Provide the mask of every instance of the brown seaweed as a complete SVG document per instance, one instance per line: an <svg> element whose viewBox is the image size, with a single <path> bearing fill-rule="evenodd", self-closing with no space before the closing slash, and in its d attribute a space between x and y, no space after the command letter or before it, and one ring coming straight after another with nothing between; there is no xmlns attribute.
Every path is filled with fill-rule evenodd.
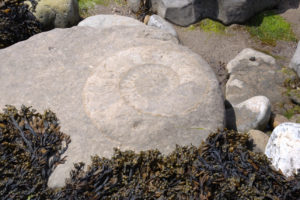
<svg viewBox="0 0 300 200"><path fill-rule="evenodd" d="M30 4L31 4L31 8L29 8L28 3L24 3L26 0L0 0L0 49L11 45L17 42L28 39L31 36L40 32L41 32L41 25L34 15L32 13L35 9L37 2L36 0L29 0Z"/></svg>
<svg viewBox="0 0 300 200"><path fill-rule="evenodd" d="M84 163L75 163L65 187L56 190L48 189L47 180L55 167L63 162L62 154L67 148L70 141L69 137L60 132L58 120L51 111L47 111L42 115L27 107L22 107L19 112L13 107L7 107L2 115L0 113L0 199L35 199L68 200L128 199L132 200L153 199L163 200L168 199L174 199L227 200L300 200L300 174L296 175L291 179L286 179L279 171L274 171L265 155L252 151L252 144L247 134L241 134L234 131L225 130L210 134L204 143L198 147L192 146L186 147L176 146L175 150L168 155L163 155L157 150L151 150L138 153L131 151L121 151L117 149L111 159L101 158L97 156L92 156L92 163L84 172Z"/></svg>
<svg viewBox="0 0 300 200"><path fill-rule="evenodd" d="M47 111L42 115L33 110L28 107L22 106L21 110L17 111L15 107L7 106L3 114L0 114L0 195L1 199L25 199L25 197L37 197L41 199L47 194L47 180L52 172L58 164L63 163L64 159L61 156L66 150L70 141L69 137L60 132L57 119L54 113ZM65 146L62 145L64 141Z"/></svg>

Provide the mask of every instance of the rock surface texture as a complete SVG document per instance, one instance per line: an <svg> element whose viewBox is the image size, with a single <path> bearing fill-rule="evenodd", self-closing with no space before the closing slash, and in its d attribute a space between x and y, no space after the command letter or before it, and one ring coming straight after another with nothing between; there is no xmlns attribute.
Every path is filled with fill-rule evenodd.
<svg viewBox="0 0 300 200"><path fill-rule="evenodd" d="M256 129L263 130L267 125L270 119L271 113L271 106L270 102L268 98L263 96L256 96L247 100L236 105L229 109L226 109L226 123L228 128L231 129L235 129L239 131L240 132L246 132L252 129Z"/></svg>
<svg viewBox="0 0 300 200"><path fill-rule="evenodd" d="M271 8L279 4L280 0L153 0L153 10L157 12L161 16L178 25L185 26L189 25L198 21L205 18L209 18L222 21L225 24L240 23L244 22L257 13L266 9Z"/></svg>
<svg viewBox="0 0 300 200"><path fill-rule="evenodd" d="M31 105L40 111L48 108L56 113L61 122L63 132L71 136L72 141L66 154L67 160L65 164L59 165L51 176L48 185L52 187L59 187L64 185L65 178L68 177L74 162L81 162L90 163L90 156L95 154L108 157L112 155L114 146L124 150L129 149L137 151L157 148L166 154L175 148L175 144L184 145L194 144L199 145L211 131L224 128L224 108L222 95L215 74L207 63L199 56L188 49L173 42L174 37L162 31L145 25L139 26L115 26L108 28L76 27L68 29L56 29L36 35L25 41L16 44L0 51L0 75L0 107L10 104L18 106L22 104Z"/></svg>
<svg viewBox="0 0 300 200"><path fill-rule="evenodd" d="M131 10L131 11L135 12L135 13L139 11L141 4L141 0L128 0L127 3L129 7Z"/></svg>
<svg viewBox="0 0 300 200"><path fill-rule="evenodd" d="M258 130L251 130L248 132L250 139L252 139L255 146L254 145L254 150L255 152L259 152L263 153L265 152L265 148L268 142L269 138L269 136L263 132Z"/></svg>
<svg viewBox="0 0 300 200"><path fill-rule="evenodd" d="M284 90L283 85L284 77L280 71L281 69L276 63L275 59L270 56L252 49L245 49L238 54L235 58L228 63L227 68L230 77L226 85L226 98L232 105L236 105L246 100L255 96L266 96L271 102L271 104L282 101L282 95L281 95Z"/></svg>
<svg viewBox="0 0 300 200"><path fill-rule="evenodd" d="M276 127L273 131L266 147L265 152L266 156L270 158L274 167L278 170L280 169L284 175L289 176L296 174L298 169L300 169L300 124L294 123L284 123Z"/></svg>
<svg viewBox="0 0 300 200"><path fill-rule="evenodd" d="M33 13L41 23L44 29L60 28L64 28L69 27L76 25L79 21L80 20L78 4L77 0L40 0L36 8L36 11Z"/></svg>
<svg viewBox="0 0 300 200"><path fill-rule="evenodd" d="M289 67L293 69L297 72L297 73L300 78L300 42L299 42L295 53L290 63Z"/></svg>

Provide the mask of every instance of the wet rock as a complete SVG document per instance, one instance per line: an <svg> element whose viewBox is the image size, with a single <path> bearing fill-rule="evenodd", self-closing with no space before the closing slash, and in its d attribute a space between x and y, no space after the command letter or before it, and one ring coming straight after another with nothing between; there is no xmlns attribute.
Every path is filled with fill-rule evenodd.
<svg viewBox="0 0 300 200"><path fill-rule="evenodd" d="M249 134L249 138L252 139L255 146L254 147L254 152L259 152L263 153L265 152L265 148L268 142L269 138L269 136L263 132L258 130L251 130L247 133Z"/></svg>
<svg viewBox="0 0 300 200"><path fill-rule="evenodd" d="M167 32L171 34L175 37L177 37L177 33L176 31L170 23L165 20L161 17L157 15L152 15L149 19L148 23L146 24L149 26L157 27L158 28Z"/></svg>
<svg viewBox="0 0 300 200"><path fill-rule="evenodd" d="M296 123L283 123L274 129L271 135L267 145L265 151L266 156L271 159L273 165L277 170L281 170L285 176L291 176L297 173L297 170L300 169L300 124Z"/></svg>
<svg viewBox="0 0 300 200"><path fill-rule="evenodd" d="M0 51L0 71L1 75L0 84L0 108L9 103L18 107L22 104L31 105L39 111L49 109L56 113L62 125L61 130L70 136L72 141L65 154L67 158L65 163L58 166L50 177L48 185L52 187L62 187L74 163L82 161L89 164L91 155L110 157L113 152L113 147L118 147L122 150L130 149L137 151L157 148L163 153L167 154L175 148L175 144L186 145L192 144L198 145L213 131L224 128L224 108L222 95L215 75L210 66L198 55L186 48L162 37L158 37L156 33L161 32L161 35L170 35L160 30L141 24L144 26L117 26L103 29L78 26L68 29L56 29L36 35L30 39L7 48Z"/></svg>
<svg viewBox="0 0 300 200"><path fill-rule="evenodd" d="M233 106L232 108L226 109L226 120L227 126L229 129L233 129L237 130L241 132L246 132L252 129L255 129L264 130L269 121L271 113L271 107L270 102L268 98L263 96L257 96L249 99L245 101Z"/></svg>
<svg viewBox="0 0 300 200"><path fill-rule="evenodd" d="M300 42L299 42L295 53L290 63L289 67L293 69L297 72L297 73L300 78Z"/></svg>
<svg viewBox="0 0 300 200"><path fill-rule="evenodd" d="M283 86L284 78L283 74L280 71L280 67L276 63L275 59L270 56L252 49L245 49L237 55L234 59L230 61L226 67L229 73L230 73L230 77L226 85L226 98L232 105L236 105L254 96L266 96L271 102L273 104L284 101L284 100L289 98L282 95L285 90Z"/></svg>
<svg viewBox="0 0 300 200"><path fill-rule="evenodd" d="M77 24L80 20L78 4L77 0L40 0L37 5L36 10L33 14L35 15L42 25L43 29L50 30L48 29L57 28L64 28L73 26Z"/></svg>

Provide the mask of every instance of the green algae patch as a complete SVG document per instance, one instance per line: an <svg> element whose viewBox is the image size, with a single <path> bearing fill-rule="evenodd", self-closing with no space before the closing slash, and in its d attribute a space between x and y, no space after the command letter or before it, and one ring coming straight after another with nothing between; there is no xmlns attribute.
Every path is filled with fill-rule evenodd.
<svg viewBox="0 0 300 200"><path fill-rule="evenodd" d="M227 27L221 23L220 22L209 19L204 19L197 23L189 26L185 29L189 31L193 31L197 29L198 29L202 30L206 32L220 34L224 34L226 33L226 29Z"/></svg>
<svg viewBox="0 0 300 200"><path fill-rule="evenodd" d="M295 115L300 113L300 106L298 105L296 105L286 111L284 114L284 116L288 119L290 119Z"/></svg>
<svg viewBox="0 0 300 200"><path fill-rule="evenodd" d="M255 16L248 21L246 25L249 32L253 37L257 38L263 42L264 43L275 46L277 41L281 40L286 41L297 41L297 39L292 29L290 24L282 17L278 15L271 11L267 11L259 14Z"/></svg>
<svg viewBox="0 0 300 200"><path fill-rule="evenodd" d="M203 31L208 32L213 32L219 34L225 34L226 26L219 22L209 19L206 19L202 20L199 24L200 27Z"/></svg>
<svg viewBox="0 0 300 200"><path fill-rule="evenodd" d="M110 0L78 0L79 8L79 10L80 14L84 16L90 8L91 9L95 7L95 5L99 5L108 6L110 2Z"/></svg>

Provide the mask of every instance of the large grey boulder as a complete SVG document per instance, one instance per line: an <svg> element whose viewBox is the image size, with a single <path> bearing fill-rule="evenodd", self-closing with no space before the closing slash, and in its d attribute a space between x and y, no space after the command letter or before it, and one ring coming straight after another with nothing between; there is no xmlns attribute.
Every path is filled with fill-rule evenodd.
<svg viewBox="0 0 300 200"><path fill-rule="evenodd" d="M78 4L78 0L39 0L36 9L33 13L40 22L42 25L44 29L60 28L64 28L73 26L77 24L80 20Z"/></svg>
<svg viewBox="0 0 300 200"><path fill-rule="evenodd" d="M300 168L300 124L294 123L282 123L274 129L272 133L265 149L265 153L267 157L271 159L272 164L277 170L281 170L283 174L288 177L293 175L298 173L297 172Z"/></svg>
<svg viewBox="0 0 300 200"><path fill-rule="evenodd" d="M244 22L259 12L260 12L267 9L273 8L280 3L280 0L218 0L218 14L217 19L221 21L225 24L239 23L243 23Z"/></svg>
<svg viewBox="0 0 300 200"><path fill-rule="evenodd" d="M300 42L299 42L295 53L290 63L289 67L293 69L297 72L297 73L300 78Z"/></svg>
<svg viewBox="0 0 300 200"><path fill-rule="evenodd" d="M156 148L167 154L175 148L175 144L184 145L194 144L198 145L207 137L210 132L224 127L224 108L222 95L215 75L209 65L199 56L188 49L162 37L158 37L151 27L143 26L130 27L126 26L116 26L105 29L78 26L68 29L56 29L36 35L25 41L16 44L0 51L0 97L0 107L9 104L18 106L22 104L31 105L39 111L50 109L56 113L61 122L62 131L70 135L72 141L66 153L67 159L66 163L58 166L51 176L48 183L49 187L59 187L64 185L65 178L68 177L74 162L85 162L89 164L91 155L111 157L115 146L122 150L131 149L137 151Z"/></svg>
<svg viewBox="0 0 300 200"><path fill-rule="evenodd" d="M205 18L209 18L222 21L224 24L241 23L247 20L255 14L268 8L272 8L278 4L281 0L153 0L154 9L161 16L176 24L183 26L187 26L200 20Z"/></svg>

